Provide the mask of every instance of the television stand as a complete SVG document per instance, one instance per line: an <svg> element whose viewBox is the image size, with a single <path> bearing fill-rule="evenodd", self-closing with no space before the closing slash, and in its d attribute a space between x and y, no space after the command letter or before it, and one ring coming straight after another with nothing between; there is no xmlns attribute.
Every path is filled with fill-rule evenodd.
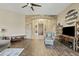
<svg viewBox="0 0 79 59"><path fill-rule="evenodd" d="M70 36L66 35L59 35L60 40L65 42L67 45L67 42L72 42L72 47L75 52L75 37Z"/></svg>

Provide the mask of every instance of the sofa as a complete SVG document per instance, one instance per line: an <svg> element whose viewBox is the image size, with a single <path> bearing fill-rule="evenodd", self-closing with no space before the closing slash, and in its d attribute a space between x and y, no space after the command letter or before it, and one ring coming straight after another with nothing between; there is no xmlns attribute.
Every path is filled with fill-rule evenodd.
<svg viewBox="0 0 79 59"><path fill-rule="evenodd" d="M11 42L21 41L21 40L25 39L25 35L20 35L18 36L11 36Z"/></svg>
<svg viewBox="0 0 79 59"><path fill-rule="evenodd" d="M0 51L1 51L9 47L10 47L10 40L0 40Z"/></svg>

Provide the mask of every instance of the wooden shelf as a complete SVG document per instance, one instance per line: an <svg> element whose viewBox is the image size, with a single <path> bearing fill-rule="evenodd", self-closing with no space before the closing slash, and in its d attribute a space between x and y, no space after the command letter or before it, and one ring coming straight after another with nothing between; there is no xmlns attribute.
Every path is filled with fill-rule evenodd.
<svg viewBox="0 0 79 59"><path fill-rule="evenodd" d="M61 35L62 34L62 30L63 26L59 24L58 23L56 30L57 35Z"/></svg>
<svg viewBox="0 0 79 59"><path fill-rule="evenodd" d="M79 41L79 21L76 21L76 31L75 29L76 35L76 52L79 48L79 43L78 45Z"/></svg>

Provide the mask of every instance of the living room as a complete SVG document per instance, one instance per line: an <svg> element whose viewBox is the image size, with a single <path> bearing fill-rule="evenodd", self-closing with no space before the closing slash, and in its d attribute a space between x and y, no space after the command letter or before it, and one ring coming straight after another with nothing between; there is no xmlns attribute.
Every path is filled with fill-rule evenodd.
<svg viewBox="0 0 79 59"><path fill-rule="evenodd" d="M1 4L0 5L0 55L3 56L18 56L16 55L23 56L78 56L79 54L78 47L79 49L78 45L79 41L78 40L79 38L78 33L79 35L78 30L79 22L78 17L79 19L78 15L79 9L78 11L79 5L79 3L35 3L37 4L31 3L3 3ZM52 38L50 38L46 36L50 36ZM12 52L14 51L15 53ZM9 52L10 50L10 54Z"/></svg>

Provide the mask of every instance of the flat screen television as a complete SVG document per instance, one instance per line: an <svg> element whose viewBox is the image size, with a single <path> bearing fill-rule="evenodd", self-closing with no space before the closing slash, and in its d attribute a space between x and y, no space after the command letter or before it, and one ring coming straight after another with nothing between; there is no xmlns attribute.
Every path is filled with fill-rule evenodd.
<svg viewBox="0 0 79 59"><path fill-rule="evenodd" d="M75 36L75 26L71 26L69 27L63 27L63 34L66 35L71 36Z"/></svg>

